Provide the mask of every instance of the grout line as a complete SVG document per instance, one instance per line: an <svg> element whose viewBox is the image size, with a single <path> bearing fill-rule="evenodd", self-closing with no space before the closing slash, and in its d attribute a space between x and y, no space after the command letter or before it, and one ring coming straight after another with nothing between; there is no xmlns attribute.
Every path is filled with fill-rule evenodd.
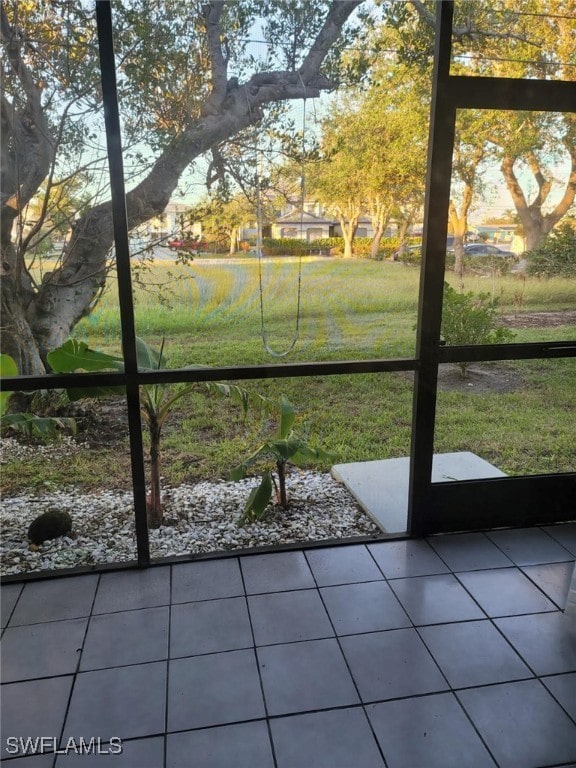
<svg viewBox="0 0 576 768"><path fill-rule="evenodd" d="M172 596L173 574L173 567L169 565L169 587L168 594L169 598L168 609L167 639L166 652L166 674L165 697L164 729L163 740L163 753L164 767L167 763L167 755L169 703L171 656L170 652L171 648L171 634L172 612Z"/></svg>
<svg viewBox="0 0 576 768"><path fill-rule="evenodd" d="M544 591L543 587L528 574L523 570L526 568L538 568L557 565L564 565L571 561L563 561L563 562L534 565L519 566L519 568L526 578L528 578L545 596L552 603L562 612L565 610L565 606L560 605L557 601ZM568 581L568 592L570 587L570 578ZM573 568L576 567L576 564L571 563ZM568 596L567 592L566 598Z"/></svg>
<svg viewBox="0 0 576 768"><path fill-rule="evenodd" d="M538 679L541 684L546 691L561 708L572 722L576 725L576 712L573 716L567 709L553 691L549 689L542 681L542 677L551 677L547 675L539 678ZM569 673L559 673L553 677L560 677L566 674L571 674Z"/></svg>
<svg viewBox="0 0 576 768"><path fill-rule="evenodd" d="M558 610L556 604L541 590L539 590L547 601L551 604L552 608L541 610L527 610L523 613L505 613L501 615L490 616L487 609L482 608L482 606L466 586L466 584L458 578L458 573L479 573L478 571L466 572L462 571L452 575L454 575L458 582L478 605L488 618L511 618L517 616L531 615L545 613L556 613ZM527 578L525 574L524 575L517 565L516 570ZM505 569L492 569L491 573L495 570L511 570L507 568Z"/></svg>
<svg viewBox="0 0 576 768"><path fill-rule="evenodd" d="M274 765L277 768L278 763L270 723L270 716L268 708L268 703L265 694L263 679L259 662L254 629L246 587L244 571L243 571L241 558L239 556L238 564L244 594L243 596L249 623L252 640L252 646L260 688L264 710L265 721Z"/></svg>
<svg viewBox="0 0 576 768"><path fill-rule="evenodd" d="M356 707L361 708L364 714L378 751L381 756L385 766L387 765L385 757L379 741L374 730L373 725L369 717L366 709L366 705L362 698L358 685L350 667L348 660L344 652L337 632L325 602L315 574L305 552L303 552L305 558L312 575L313 580L316 584L316 589L334 633L334 638L351 679L360 704L353 705L349 705L345 708ZM369 556L374 559L365 544L363 548L367 551Z"/></svg>
<svg viewBox="0 0 576 768"><path fill-rule="evenodd" d="M230 596L235 598L243 597L248 615L253 644L249 649L253 650L257 668L269 737L275 766L277 762L270 724L271 720L308 714L345 709L362 709L367 720L378 749L384 758L383 753L366 710L368 705L379 703L451 693L455 696L460 707L489 753L492 754L457 695L457 692L482 688L488 688L506 684L512 684L537 679L545 690L567 715L572 721L576 721L564 708L551 691L542 682L541 677L564 676L565 672L540 676L536 675L530 666L495 623L495 619L515 618L553 613L558 611L546 611L534 613L518 614L493 617L488 616L474 619L456 620L448 622L440 622L436 624L415 625L411 618L389 583L401 579L428 578L428 576L401 577L390 579L386 577L368 547L364 545L378 569L383 575L383 579L375 579L358 582L346 582L342 584L328 585L322 588L318 587L317 579L308 562L305 550L300 550L311 571L315 586L308 588L291 589L272 592L255 593L255 596L281 594L291 592L316 591L319 596L335 636L324 638L315 638L304 640L297 640L279 643L270 643L263 646L256 646L254 631L243 572L239 558L237 558L244 591L244 595ZM409 628L409 627L392 627L387 629L341 635L337 634L331 617L323 598L322 589L328 589L341 586L354 586L369 583L382 583L382 581L387 584L395 599L406 613L408 620L420 639L448 685L448 691L435 691L422 694L414 694L370 702L363 702L358 687L340 643L341 637L353 637L358 635L373 634ZM335 706L312 710L290 712L279 715L269 715L260 667L258 663L258 648L279 645L284 645L316 641L325 639L335 639L359 698L359 703ZM451 686L420 633L419 629L429 626L447 626L489 620L514 652L526 665L527 669L532 672L533 677L502 681L480 685L455 688ZM168 652L166 676L165 723L165 734L152 734L125 740L132 741L163 735L164 740L164 762L167 758L168 710L169 676L170 660L171 621L172 607L173 567L170 567L170 600L168 606ZM41 678L36 677L25 681L10 681L14 682L31 682L35 680L63 677L73 677L67 704L61 728L59 744L63 737L64 728L69 712L83 651L77 657L78 658L75 672ZM92 614L94 608L102 574L98 573L98 578L92 599L92 604L84 632L83 650L93 616L110 615L120 611L113 611L108 614ZM248 720L240 720L233 723L218 724L190 729L183 729L174 733L190 730L202 730L249 722L261 722L263 718L259 717ZM486 613L475 598L468 591L451 568L449 574L430 574L429 576L452 575L470 597L480 608L483 614ZM508 570L513 566L528 579L530 583L534 583L530 577L521 570L522 566L513 563L509 566L495 568L475 569L487 571ZM105 667L101 669L111 669L153 663L161 660L149 660L135 664L126 664L115 667ZM224 651L211 652L207 654L191 654L192 657L234 652L242 649L231 649ZM10 614L10 619L23 593L24 588L22 588ZM62 619L51 622L40 622L30 625L17 625L20 626L37 626L47 623L52 623L69 619ZM189 603L203 602L227 599L228 598L211 598L207 601L189 601ZM143 610L139 608L130 608L128 611ZM434 550L435 554L443 561L442 557ZM552 565L560 563L547 563L541 565ZM177 603L174 605L186 605L187 603ZM545 594L542 589L535 584L541 592ZM165 606L153 606L157 609ZM54 755L54 764L58 756ZM187 657L174 657L178 658L189 658ZM546 597L551 600L547 594Z"/></svg>
<svg viewBox="0 0 576 768"><path fill-rule="evenodd" d="M487 741L484 738L474 722L458 696L458 693L454 690L453 695L458 705L464 714L465 717L468 721L481 742L494 762L495 766L500 766L500 764L496 758L496 757L488 745Z"/></svg>
<svg viewBox="0 0 576 768"><path fill-rule="evenodd" d="M61 745L64 737L64 730L67 721L78 675L84 647L86 640L91 620L91 616L95 603L97 594L101 579L101 574L98 574L91 602L88 618L86 624L80 652L77 659L76 669L73 675L70 691L67 704L62 721L58 742L59 746ZM55 766L58 758L56 755L53 763Z"/></svg>
<svg viewBox="0 0 576 768"><path fill-rule="evenodd" d="M20 600L26 584L20 584L20 589L18 593L17 597L8 616L5 624L2 628L0 633L0 637L3 636L10 623L11 619L15 612L17 606Z"/></svg>
<svg viewBox="0 0 576 768"><path fill-rule="evenodd" d="M491 542L507 557L513 562L516 567L527 567L531 565L537 566L565 562L570 559L575 560L576 556L572 555L562 544L549 535L539 526L533 526L535 527L517 529L513 528L509 529L490 529L484 533L487 539ZM565 560L561 560L549 562L525 563L524 564L516 563L500 544L492 539L489 534L492 533L506 532L510 531L519 533L523 533L527 530L540 530L551 542L556 544L566 551L566 553L569 557Z"/></svg>

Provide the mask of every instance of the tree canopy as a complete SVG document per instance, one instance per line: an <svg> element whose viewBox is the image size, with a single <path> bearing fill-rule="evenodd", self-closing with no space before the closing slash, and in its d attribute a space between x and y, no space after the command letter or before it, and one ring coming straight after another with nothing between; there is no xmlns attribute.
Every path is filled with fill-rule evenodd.
<svg viewBox="0 0 576 768"><path fill-rule="evenodd" d="M64 341L77 322L91 309L105 283L108 257L113 241L111 207L103 177L102 105L92 7L82 1L10 0L2 5L1 29L3 49L2 134L2 309L5 322L2 344L24 373L43 373L46 354ZM263 120L270 104L316 96L337 86L339 38L360 1L275 3L262 0L199 3L180 0L135 0L113 3L119 96L122 113L128 183L127 210L130 230L163 211L187 168L197 159L210 153L210 179L216 179L225 172L227 143ZM54 187L63 185L79 171L90 175L90 200L76 212L67 244L56 267L40 280L30 267L26 250L26 208L43 187L45 191L44 217L50 216L50 201ZM256 22L263 16L268 20L261 33L268 35L265 58L258 60L248 44ZM306 32L303 46L291 45L304 19Z"/></svg>
<svg viewBox="0 0 576 768"><path fill-rule="evenodd" d="M128 223L130 230L161 214L192 168L204 164L208 186L217 185L224 201L234 197L234 185L226 186L228 178L250 185L255 177L246 150L254 147L254 129L262 133L278 124L286 102L315 97L362 77L363 87L335 101L324 124L322 160L309 175L318 193L338 217L349 243L361 212L370 213L377 243L389 215L406 223L418 208L424 177L428 83L435 21L433 0L369 3L358 0L240 0L236 2L187 0L116 0L112 3L118 88L123 131ZM1 222L3 350L13 356L21 373L43 373L47 353L62 343L77 323L93 309L104 287L111 262L113 235L93 5L82 0L4 0L0 20L2 49L1 140L2 175ZM575 115L485 112L459 133L454 158L454 189L463 192L457 228L464 229L462 204L478 189L478 164L488 158L499 165L530 246L534 248L573 206L576 193L576 120ZM521 0L500 0L498 7L476 0L455 5L453 72L514 77L573 77L576 65L576 0ZM41 243L60 239L69 230L57 260L44 270L37 269ZM559 184L555 174L560 159L570 170Z"/></svg>

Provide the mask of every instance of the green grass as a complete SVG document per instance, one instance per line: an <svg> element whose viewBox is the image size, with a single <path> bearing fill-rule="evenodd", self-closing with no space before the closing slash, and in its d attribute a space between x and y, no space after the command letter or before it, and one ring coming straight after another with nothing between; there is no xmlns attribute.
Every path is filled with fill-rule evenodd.
<svg viewBox="0 0 576 768"><path fill-rule="evenodd" d="M300 338L292 360L328 360L349 356L353 358L413 356L418 285L416 271L397 265L357 261L303 259L302 271ZM152 343L164 336L171 339L171 365L198 364L254 364L271 361L262 344L258 263L254 261L241 263L197 264L170 270L172 277L165 291L166 303L162 304L141 288L135 290L137 333ZM264 263L263 284L265 327L271 346L280 352L289 346L296 328L298 296L298 261L278 258ZM107 348L118 346L119 329L116 294L112 287L95 311L77 329L78 335ZM167 283L167 266L153 266L148 280Z"/></svg>
<svg viewBox="0 0 576 768"><path fill-rule="evenodd" d="M547 361L520 361L484 364L484 369L490 371L506 370L508 377L519 387L511 392L490 392L475 394L464 391L438 392L435 448L437 452L468 450L478 454L509 474L527 474L566 471L574 471L576 467L576 448L573 436L576 429L576 416L574 386L576 379L576 359L569 358Z"/></svg>
<svg viewBox="0 0 576 768"><path fill-rule="evenodd" d="M151 343L170 338L171 366L199 363L216 365L265 363L271 361L261 342L259 271L256 259L241 262L193 263L189 266L170 266L170 262L158 262L144 275L147 285L162 285L162 302L154 292L135 287L136 332ZM290 359L294 361L331 359L412 356L414 352L419 270L399 264L361 260L324 259L303 259L299 342ZM464 291L489 292L498 298L503 312L538 311L576 308L576 281L525 279L512 275L501 277L471 275L464 280ZM264 262L262 275L266 332L273 349L284 350L290 345L296 327L298 264L296 259L275 259ZM116 290L111 279L108 291L93 313L76 328L77 335L95 345L118 351L120 331ZM547 339L549 329L518 333L518 341ZM555 338L569 338L574 329L552 329ZM454 286L460 282L451 274L447 277Z"/></svg>
<svg viewBox="0 0 576 768"><path fill-rule="evenodd" d="M517 383L514 392L479 391L464 389L439 393L436 451L471 450L510 473L569 471L576 469L576 409L574 405L575 359L486 363L486 369L505 372ZM265 352L260 335L260 302L258 264L251 259L242 262L194 263L188 267L157 264L144 276L148 284L168 283L163 299L139 286L135 290L137 333L158 348L163 338L170 368L193 364L230 365L279 362ZM413 357L419 270L399 264L329 259L304 259L302 269L300 339L288 361ZM412 378L407 373L373 375L316 377L245 382L245 386L270 395L287 394L300 413L300 422L313 441L337 454L339 462L406 456L410 449ZM168 484L223 477L260 440L268 425L257 420L243 421L237 410L217 398L206 397L199 385L199 392L188 398L166 424L163 442L163 474ZM43 470L35 461L8 463L3 468L3 483L10 490L72 482L87 487L125 487L129 475L128 447L125 439L120 451L86 451L72 461L58 458ZM464 290L491 292L499 297L503 313L576 308L576 281L469 276L464 280ZM296 322L298 262L292 258L266 261L263 271L266 328L270 343L279 350L290 345ZM113 281L97 309L76 328L76 335L98 348L119 352L119 322ZM516 329L516 342L574 339L576 327L568 326Z"/></svg>

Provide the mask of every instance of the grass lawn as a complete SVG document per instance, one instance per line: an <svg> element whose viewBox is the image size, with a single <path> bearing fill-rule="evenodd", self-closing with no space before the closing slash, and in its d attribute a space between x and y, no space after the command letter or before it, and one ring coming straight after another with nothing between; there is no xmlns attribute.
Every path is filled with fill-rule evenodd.
<svg viewBox="0 0 576 768"><path fill-rule="evenodd" d="M576 470L576 415L575 400L576 360L570 359L489 363L473 367L471 381L442 385L439 395L436 452L471 450L509 473L524 473ZM137 334L158 348L163 340L170 368L194 364L235 365L279 362L265 351L261 337L259 274L257 261L247 259L235 262L199 260L187 267L159 261L142 277L145 285L135 288ZM396 263L313 258L302 263L300 339L287 361L413 357L419 270ZM410 444L412 377L407 373L318 377L247 382L245 386L270 395L286 394L298 409L300 427L317 443L337 454L339 462L408 456ZM167 484L223 477L238 460L245 457L271 425L255 420L243 421L237 410L215 397L207 397L199 385L198 392L186 399L165 425L163 445L163 473ZM112 432L112 439L67 459L56 459L48 466L40 459L6 463L2 470L5 492L72 483L89 487L128 487L129 459L123 423L106 427L107 408L100 411L102 433ZM576 281L473 275L464 280L465 291L487 291L498 297L503 314L576 310ZM265 326L271 347L282 351L290 345L296 326L298 261L286 258L266 261L262 274ZM119 321L113 281L95 311L76 328L76 336L105 351L119 352ZM516 342L575 339L576 326L565 323L559 326L515 328ZM160 298L153 286L164 284Z"/></svg>

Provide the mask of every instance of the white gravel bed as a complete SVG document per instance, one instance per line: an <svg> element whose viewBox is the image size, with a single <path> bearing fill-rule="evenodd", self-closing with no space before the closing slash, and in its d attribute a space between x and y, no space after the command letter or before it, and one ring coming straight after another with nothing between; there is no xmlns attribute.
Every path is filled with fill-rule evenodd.
<svg viewBox="0 0 576 768"><path fill-rule="evenodd" d="M7 437L3 436L0 441L0 464L17 459L24 460L32 458L41 457L51 458L67 456L84 448L69 435L62 435L56 440L43 444L28 444L22 443L12 437Z"/></svg>
<svg viewBox="0 0 576 768"><path fill-rule="evenodd" d="M293 470L288 477L288 490L291 501L289 510L272 509L263 521L239 527L237 521L251 488L258 482L254 478L236 482L201 483L164 489L165 525L150 532L151 557L159 558L177 555L206 553L287 543L351 538L357 536L377 536L381 531L360 508L348 491L328 474ZM0 552L0 571L2 575L134 560L136 553L132 494L128 492L102 491L87 494L72 489L42 494L20 495L3 499L0 520L2 528ZM30 550L27 535L28 526L36 516L51 509L68 511L73 521L72 535L45 542L36 550Z"/></svg>

